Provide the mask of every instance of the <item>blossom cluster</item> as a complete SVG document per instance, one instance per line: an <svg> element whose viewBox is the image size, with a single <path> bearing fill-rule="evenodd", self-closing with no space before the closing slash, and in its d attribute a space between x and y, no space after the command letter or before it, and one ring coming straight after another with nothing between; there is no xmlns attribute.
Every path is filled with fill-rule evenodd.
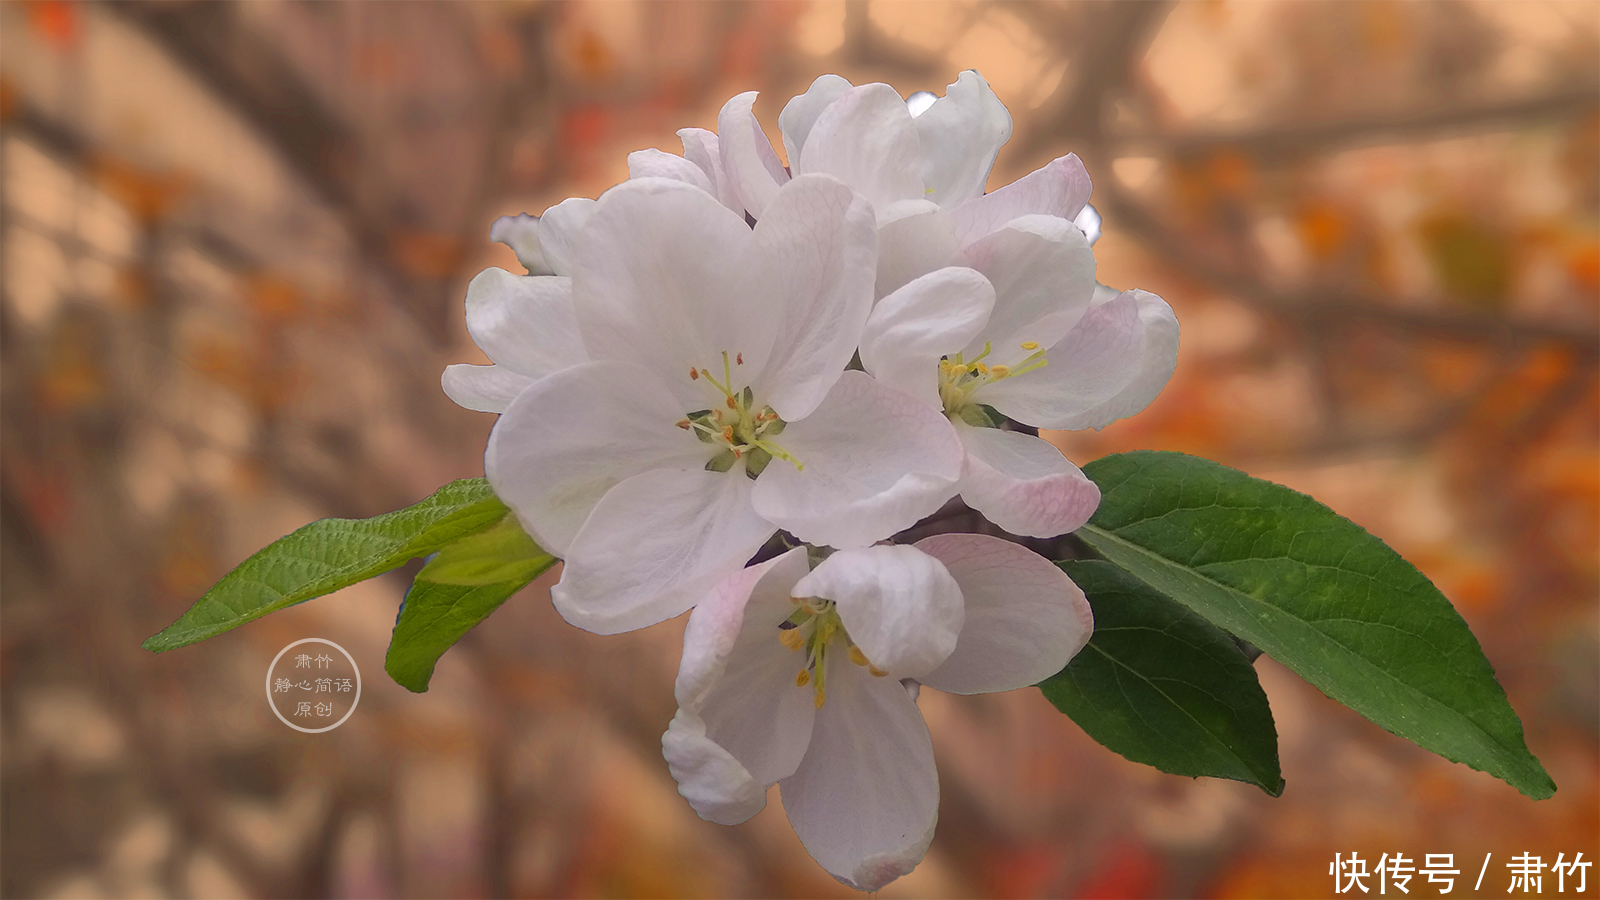
<svg viewBox="0 0 1600 900"><path fill-rule="evenodd" d="M602 634L641 628L690 611L664 755L682 794L702 818L730 825L754 816L774 783L806 850L842 883L873 891L914 868L931 841L939 796L930 736L915 703L922 686L963 694L1023 688L1056 673L1087 643L1093 624L1087 600L1057 566L1017 543L982 534L946 533L909 543L896 537L958 496L1005 533L1046 538L1086 523L1101 498L1097 487L1035 430L1098 428L1148 406L1174 370L1179 329L1169 306L1153 293L1098 286L1090 240L1074 222L1089 200L1090 178L1071 153L987 194L989 173L1013 123L981 75L969 70L917 115L893 88L824 75L781 110L783 162L753 115L754 91L734 97L720 111L716 130L681 129L683 155L647 149L629 155L630 178L595 199L570 198L543 213L499 219L490 236L511 246L529 275L490 268L473 279L465 299L468 331L494 364L449 366L442 386L460 406L501 414L486 447L486 476L529 534L565 564L552 600L569 623Z"/></svg>

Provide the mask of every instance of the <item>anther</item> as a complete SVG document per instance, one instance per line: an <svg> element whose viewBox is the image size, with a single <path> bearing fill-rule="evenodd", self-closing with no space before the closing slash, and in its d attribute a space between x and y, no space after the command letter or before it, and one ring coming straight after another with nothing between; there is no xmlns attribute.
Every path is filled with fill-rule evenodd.
<svg viewBox="0 0 1600 900"><path fill-rule="evenodd" d="M742 356L742 352L736 354L736 365L743 365L744 363Z"/></svg>
<svg viewBox="0 0 1600 900"><path fill-rule="evenodd" d="M797 627L780 631L779 636L780 643L791 650L798 650L804 645L804 639Z"/></svg>
<svg viewBox="0 0 1600 900"><path fill-rule="evenodd" d="M725 426L721 432L723 439L731 444L733 440L733 430L732 426Z"/></svg>
<svg viewBox="0 0 1600 900"><path fill-rule="evenodd" d="M996 378L1006 378L1010 373L1010 367L1003 365L997 365L991 368L990 373Z"/></svg>
<svg viewBox="0 0 1600 900"><path fill-rule="evenodd" d="M866 666L870 665L868 659L860 649L856 646L852 645L849 650L849 659L855 664L859 666Z"/></svg>
<svg viewBox="0 0 1600 900"><path fill-rule="evenodd" d="M737 405L736 398L732 396L728 396L725 402L728 408L732 409L736 409Z"/></svg>
<svg viewBox="0 0 1600 900"><path fill-rule="evenodd" d="M691 366L689 375L690 375L691 380L698 380L700 373L696 367Z"/></svg>
<svg viewBox="0 0 1600 900"><path fill-rule="evenodd" d="M689 419L684 419L677 422L676 426L681 429L688 430L693 426Z"/></svg>
<svg viewBox="0 0 1600 900"><path fill-rule="evenodd" d="M1025 341L1020 344L1021 348L1027 350L1036 350L1039 348L1039 344L1034 341Z"/></svg>
<svg viewBox="0 0 1600 900"><path fill-rule="evenodd" d="M876 677L883 677L887 675L887 672L869 664L868 669L871 674Z"/></svg>
<svg viewBox="0 0 1600 900"><path fill-rule="evenodd" d="M817 709L821 709L824 705L825 701L825 691L820 687L816 690L815 695L814 704Z"/></svg>
<svg viewBox="0 0 1600 900"><path fill-rule="evenodd" d="M809 684L811 676L809 670L803 669L796 675L795 682L796 686L803 687ZM817 704L820 706L820 702Z"/></svg>

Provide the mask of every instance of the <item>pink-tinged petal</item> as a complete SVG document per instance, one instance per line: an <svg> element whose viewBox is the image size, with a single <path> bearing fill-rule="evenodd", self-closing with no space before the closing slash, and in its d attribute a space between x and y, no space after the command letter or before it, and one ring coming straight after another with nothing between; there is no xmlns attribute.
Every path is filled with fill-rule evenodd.
<svg viewBox="0 0 1600 900"><path fill-rule="evenodd" d="M1012 220L1022 216L1040 214L1056 216L1072 222L1089 199L1092 182L1076 154L1068 154L991 193L975 197L954 207L951 211L960 244L965 246L997 230Z"/></svg>
<svg viewBox="0 0 1600 900"><path fill-rule="evenodd" d="M657 468L700 469L711 455L712 449L675 425L684 410L644 369L626 363L597 362L562 370L529 385L509 404L491 432L485 456L485 471L496 494L516 512L521 523L545 549L562 558L594 506L613 486L638 473Z"/></svg>
<svg viewBox="0 0 1600 900"><path fill-rule="evenodd" d="M847 79L834 74L825 74L818 77L805 92L792 98L781 112L778 121L788 160L792 165L799 159L805 143L815 123L824 109L853 87Z"/></svg>
<svg viewBox="0 0 1600 900"><path fill-rule="evenodd" d="M756 395L786 420L799 420L812 412L850 362L873 304L877 235L872 207L844 184L826 175L801 175L782 187L753 231L762 260L762 285L768 299L761 313L774 321L777 331L770 356L754 387Z"/></svg>
<svg viewBox="0 0 1600 900"><path fill-rule="evenodd" d="M966 70L948 87L945 96L937 100L915 120L921 143L920 175L928 192L928 198L944 206L951 206L983 194L987 179L1000 148L1011 137L1012 117L985 80L974 70Z"/></svg>
<svg viewBox="0 0 1600 900"><path fill-rule="evenodd" d="M914 546L941 560L958 583L965 599L966 619L954 651L941 667L920 680L928 686L949 693L968 694L1010 690L1035 684L1059 672L1085 646L1094 628L1091 610L1081 590L1053 563L1017 544L982 534L941 534L920 541Z"/></svg>
<svg viewBox="0 0 1600 900"><path fill-rule="evenodd" d="M677 132L683 144L684 157L700 168L715 187L714 193L723 205L740 214L744 213L744 208L722 164L719 142L715 133L705 129L695 128L684 128Z"/></svg>
<svg viewBox="0 0 1600 900"><path fill-rule="evenodd" d="M750 507L750 481L739 468L726 472L662 469L637 474L613 486L593 509L565 554L561 581L551 589L555 607L570 624L604 635L645 627L678 615L705 598L720 580L738 571L774 532Z"/></svg>
<svg viewBox="0 0 1600 900"><path fill-rule="evenodd" d="M994 291L987 279L973 269L947 266L916 279L881 300L873 309L861 338L859 350L864 369L881 383L906 393L933 408L943 410L938 388L940 359L964 348L986 324L994 304Z"/></svg>
<svg viewBox="0 0 1600 900"><path fill-rule="evenodd" d="M790 179L752 111L758 92L750 91L735 96L724 105L718 116L718 138L722 167L745 211L759 219L782 185Z"/></svg>
<svg viewBox="0 0 1600 900"><path fill-rule="evenodd" d="M473 410L496 413L502 413L521 391L533 383L533 379L497 365L482 366L463 364L446 366L441 379L442 388L449 398L462 407Z"/></svg>
<svg viewBox="0 0 1600 900"><path fill-rule="evenodd" d="M816 715L810 746L797 772L779 782L785 809L795 831L812 857L842 883L861 891L875 891L912 870L921 861L932 838L937 818L939 787L929 734L918 709L897 680L877 677L835 655L828 662L826 702Z"/></svg>
<svg viewBox="0 0 1600 900"><path fill-rule="evenodd" d="M570 198L547 209L539 221L539 238L542 254L553 273L559 275L571 275L573 264L574 246L581 231L597 208L597 201L586 198Z"/></svg>
<svg viewBox="0 0 1600 900"><path fill-rule="evenodd" d="M954 650L963 624L963 600L960 587L937 559L912 547L901 545L879 545L857 550L843 550L830 555L794 585L793 594L798 597L813 597L833 601L847 632L871 664L895 679L918 678L938 668Z"/></svg>
<svg viewBox="0 0 1600 900"><path fill-rule="evenodd" d="M1175 368L1180 328L1169 305L1155 294L1136 290L1124 292L1114 300L1091 308L1066 338L1047 352L1048 366L982 387L976 397L1014 419L1044 428L1071 429L1099 428L1143 410L1159 394Z"/></svg>
<svg viewBox="0 0 1600 900"><path fill-rule="evenodd" d="M965 265L948 212L928 200L902 200L878 210L879 242L878 269L875 291L877 297L884 297L918 277L948 265Z"/></svg>
<svg viewBox="0 0 1600 900"><path fill-rule="evenodd" d="M986 276L995 287L996 301L987 327L964 351L968 361L983 353L986 341L993 347L987 365L1015 365L1034 352L1021 346L1031 342L1045 349L1053 346L1067 334L1089 307L1094 287L1094 256L1082 232L1065 219L1040 215L1020 217L965 249L971 266Z"/></svg>
<svg viewBox="0 0 1600 900"><path fill-rule="evenodd" d="M524 213L513 216L502 216L495 220L490 229L490 240L502 243L511 248L530 275L547 275L554 274L543 254L539 238L539 217Z"/></svg>
<svg viewBox="0 0 1600 900"><path fill-rule="evenodd" d="M774 459L757 480L753 497L758 513L805 542L844 549L867 546L904 529L933 512L954 494L964 452L947 418L909 395L884 387L863 372L846 371L811 417L790 424L774 441L804 465L802 470L782 459Z"/></svg>
<svg viewBox="0 0 1600 900"><path fill-rule="evenodd" d="M801 658L778 641L779 625L795 611L789 590L809 569L804 549L795 549L773 560L743 569L723 580L691 613L675 692L681 708L663 740L664 751L681 793L703 818L731 825L748 818L765 805L765 788L795 771L809 742L814 708L812 692L795 686Z"/></svg>
<svg viewBox="0 0 1600 900"><path fill-rule="evenodd" d="M957 423L956 428L968 453L959 490L964 501L1002 529L1013 534L1035 537L1052 537L1077 530L1092 516L1100 500L1100 489L1050 443L1030 435Z"/></svg>
<svg viewBox="0 0 1600 900"><path fill-rule="evenodd" d="M795 173L824 173L840 179L881 209L898 200L926 199L917 168L919 146L915 123L899 94L886 84L870 84L852 88L826 107L815 122L800 153Z"/></svg>
<svg viewBox="0 0 1600 900"><path fill-rule="evenodd" d="M759 284L757 240L742 218L704 192L676 180L644 178L624 182L605 193L580 245L573 277L574 304L585 346L593 358L633 362L647 368L682 401L680 413L707 407L723 398L702 379L691 379L691 366L722 374L723 352L731 362L741 355L745 364L733 372L736 391L760 373L777 328L771 310L754 301L770 291Z"/></svg>
<svg viewBox="0 0 1600 900"><path fill-rule="evenodd" d="M716 188L704 170L686 158L652 148L632 152L628 156L629 178L662 177L684 182L716 196Z"/></svg>
<svg viewBox="0 0 1600 900"><path fill-rule="evenodd" d="M519 276L493 266L481 272L470 282L465 301L467 330L477 345L499 366L534 379L589 360L580 335L572 299L571 279L559 276Z"/></svg>

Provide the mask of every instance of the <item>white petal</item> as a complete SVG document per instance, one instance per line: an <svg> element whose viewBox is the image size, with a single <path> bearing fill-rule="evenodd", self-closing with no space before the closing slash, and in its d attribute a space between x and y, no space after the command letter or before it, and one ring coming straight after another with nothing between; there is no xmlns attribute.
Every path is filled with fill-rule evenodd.
<svg viewBox="0 0 1600 900"><path fill-rule="evenodd" d="M705 597L719 581L740 569L774 531L750 507L750 482L741 469L722 471L654 469L629 478L608 491L585 521L565 555L561 581L551 589L555 607L569 623L596 633L609 634L645 627L680 614Z"/></svg>
<svg viewBox="0 0 1600 900"><path fill-rule="evenodd" d="M715 194L723 205L742 215L744 209L722 164L718 139L714 132L698 128L684 128L677 132L683 144L684 157L700 168L715 187Z"/></svg>
<svg viewBox="0 0 1600 900"><path fill-rule="evenodd" d="M764 808L768 784L761 784L740 761L706 734L704 720L687 709L679 709L662 738L663 755L680 793L702 819L725 825L734 825L746 821Z"/></svg>
<svg viewBox="0 0 1600 900"><path fill-rule="evenodd" d="M463 364L446 366L441 379L443 390L455 403L468 409L500 414L533 379L497 365L482 366Z"/></svg>
<svg viewBox="0 0 1600 900"><path fill-rule="evenodd" d="M559 276L519 276L493 266L481 272L470 282L466 297L466 325L475 343L498 365L533 379L588 361L573 308L571 279Z"/></svg>
<svg viewBox="0 0 1600 900"><path fill-rule="evenodd" d="M1070 221L1075 219L1090 196L1091 183L1081 161L1075 154L1068 154L991 193L970 199L951 210L960 243L963 247L997 230L1011 220L1026 215L1042 214L1056 216Z"/></svg>
<svg viewBox="0 0 1600 900"><path fill-rule="evenodd" d="M804 464L802 470L781 459L774 459L757 480L753 498L759 513L805 542L842 548L864 547L904 529L935 511L954 494L964 452L947 418L916 399L883 386L862 372L846 371L811 417L790 424L774 441Z"/></svg>
<svg viewBox="0 0 1600 900"><path fill-rule="evenodd" d="M930 199L945 207L983 194L988 176L1000 148L1010 137L1012 130L1011 116L982 76L974 70L966 70L948 87L945 96L937 100L915 120L921 143L920 173Z"/></svg>
<svg viewBox="0 0 1600 900"><path fill-rule="evenodd" d="M1059 672L1086 645L1093 628L1092 612L1081 590L1053 563L1017 544L986 535L952 533L932 536L914 546L942 560L961 587L967 616L955 650L939 669L919 680L938 690L962 694L1009 690L1035 684Z"/></svg>
<svg viewBox="0 0 1600 900"><path fill-rule="evenodd" d="M716 196L716 188L704 170L686 158L651 148L635 151L628 155L629 178L660 177L682 181Z"/></svg>
<svg viewBox="0 0 1600 900"><path fill-rule="evenodd" d="M732 374L745 384L758 373L771 345L776 326L771 311L755 300L761 296L752 264L758 260L755 238L743 219L705 192L671 179L643 178L624 182L605 194L580 246L573 281L574 301L583 341L593 358L632 361L651 370L684 404L679 413L706 407L723 399L705 380L691 381L690 367L710 368L721 378L723 353L743 356L746 366Z"/></svg>
<svg viewBox="0 0 1600 900"><path fill-rule="evenodd" d="M661 467L700 469L711 455L712 449L675 425L685 410L643 369L626 363L598 362L566 369L531 384L511 402L491 432L485 456L485 471L497 495L517 513L519 520L544 548L562 558L593 507L612 486L640 472Z"/></svg>
<svg viewBox="0 0 1600 900"><path fill-rule="evenodd" d="M539 237L539 217L524 213L513 216L500 216L491 226L489 236L492 241L504 243L516 253L519 261L531 275L548 275L553 273L541 249Z"/></svg>
<svg viewBox="0 0 1600 900"><path fill-rule="evenodd" d="M794 595L803 598L814 597L833 601L849 636L873 665L896 679L918 678L938 668L954 650L963 620L963 601L960 587L937 559L912 547L901 545L879 545L857 550L842 550L829 556L791 588Z"/></svg>
<svg viewBox="0 0 1600 900"><path fill-rule="evenodd" d="M1008 533L1036 537L1052 537L1077 530L1092 516L1100 500L1100 490L1052 444L1037 437L1020 433L956 423L956 428L968 453L959 490L965 502Z"/></svg>
<svg viewBox="0 0 1600 900"><path fill-rule="evenodd" d="M936 825L939 790L930 737L918 709L897 680L874 677L843 659L833 658L829 664L827 701L817 714L810 747L797 773L779 783L786 813L807 851L838 880L858 890L874 891L912 870L925 855Z"/></svg>
<svg viewBox="0 0 1600 900"><path fill-rule="evenodd" d="M863 367L882 384L902 391L936 409L944 409L938 391L940 358L963 349L986 324L994 304L994 291L987 279L973 269L947 266L916 279L879 301L870 314L859 347Z"/></svg>
<svg viewBox="0 0 1600 900"><path fill-rule="evenodd" d="M966 349L967 360L983 352L984 342L992 342L992 353L986 363L1012 365L1034 352L1021 347L1027 341L1049 349L1067 334L1089 307L1094 287L1094 256L1082 232L1065 219L1042 215L1021 217L965 249L971 266L984 274L994 286L997 298L987 327Z"/></svg>
<svg viewBox="0 0 1600 900"><path fill-rule="evenodd" d="M953 224L947 212L929 200L902 200L878 210L879 250L876 295L881 298L920 276L949 265L964 265L965 261L956 240Z"/></svg>
<svg viewBox="0 0 1600 900"><path fill-rule="evenodd" d="M901 97L887 84L870 84L850 89L823 110L810 131L794 171L799 173L822 173L836 176L880 208L902 199L926 199L917 171L918 141L915 123Z"/></svg>
<svg viewBox="0 0 1600 900"><path fill-rule="evenodd" d="M1143 410L1159 394L1175 368L1180 329L1170 307L1159 296L1134 289L1109 302L1091 308L1065 339L1047 352L1048 366L982 387L977 397L1015 419L1045 428L1068 429L1099 428Z"/></svg>
<svg viewBox="0 0 1600 900"><path fill-rule="evenodd" d="M543 256L553 273L559 275L570 275L572 271L574 250L578 235L597 209L597 201L586 198L570 198L546 210L539 222L539 238Z"/></svg>
<svg viewBox="0 0 1600 900"><path fill-rule="evenodd" d="M809 416L850 362L873 303L877 237L874 215L871 206L839 181L824 175L799 176L780 190L754 229L756 242L763 257L762 271L766 308L760 312L774 321L777 331L770 356L755 387L755 394L787 421Z"/></svg>
<svg viewBox="0 0 1600 900"><path fill-rule="evenodd" d="M753 113L757 92L752 91L736 95L724 105L718 116L718 137L722 166L733 187L733 191L746 211L759 219L780 188L789 178Z"/></svg>
<svg viewBox="0 0 1600 900"><path fill-rule="evenodd" d="M795 609L789 590L808 568L805 550L797 548L775 559L732 574L694 608L685 631L684 651L675 690L681 708L663 740L664 751L679 789L702 817L728 825L743 821L765 806L765 788L795 771L809 742L814 706L811 691L795 686L800 657L778 642L779 626Z"/></svg>
<svg viewBox="0 0 1600 900"><path fill-rule="evenodd" d="M795 96L785 105L778 120L788 160L792 167L799 159L805 143L816 121L826 107L830 105L853 86L848 80L835 74L825 74L818 77L803 94Z"/></svg>

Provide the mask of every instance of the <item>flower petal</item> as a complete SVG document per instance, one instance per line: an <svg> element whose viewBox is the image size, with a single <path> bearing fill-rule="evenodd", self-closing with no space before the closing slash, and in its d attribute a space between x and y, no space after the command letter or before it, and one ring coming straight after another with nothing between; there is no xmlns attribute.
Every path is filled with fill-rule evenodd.
<svg viewBox="0 0 1600 900"><path fill-rule="evenodd" d="M795 173L822 173L836 176L881 209L898 200L926 199L917 170L919 146L915 123L900 95L886 84L869 84L849 89L818 116L801 151Z"/></svg>
<svg viewBox="0 0 1600 900"><path fill-rule="evenodd" d="M813 415L789 425L775 440L804 465L803 469L775 458L757 480L753 496L758 513L806 542L843 548L863 547L900 531L935 511L954 494L964 452L947 418L910 396L881 385L863 372L845 371Z"/></svg>
<svg viewBox="0 0 1600 900"><path fill-rule="evenodd" d="M553 273L559 275L571 275L573 264L574 246L580 232L597 210L597 201L586 198L570 198L547 209L539 221L539 239L543 256Z"/></svg>
<svg viewBox="0 0 1600 900"><path fill-rule="evenodd" d="M675 690L681 708L663 739L664 754L681 793L703 818L728 825L743 821L765 806L765 788L795 771L809 742L814 709L812 693L795 686L798 657L778 642L779 626L795 609L789 590L809 569L804 549L798 548L772 560L733 573L695 607L685 631L684 651Z"/></svg>
<svg viewBox="0 0 1600 900"><path fill-rule="evenodd" d="M492 266L477 274L469 285L466 297L466 326L475 343L498 365L533 379L588 361L573 308L571 279L559 276L520 276Z"/></svg>
<svg viewBox="0 0 1600 900"><path fill-rule="evenodd" d="M777 330L770 357L754 385L756 394L786 420L799 420L813 411L851 360L873 304L877 237L874 213L869 204L836 179L820 175L801 175L782 187L754 229L756 243L763 257L761 270L768 301L762 314L774 320Z"/></svg>
<svg viewBox="0 0 1600 900"><path fill-rule="evenodd" d="M739 570L774 532L750 507L750 481L740 469L723 472L661 469L636 474L616 485L596 505L566 552L561 581L551 589L555 607L569 623L602 635L642 628L680 614L704 598L720 580Z"/></svg>
<svg viewBox="0 0 1600 900"><path fill-rule="evenodd" d="M684 157L700 168L715 187L715 195L723 205L742 215L744 209L724 168L722 163L717 135L711 131L699 128L682 128L677 133L683 143Z"/></svg>
<svg viewBox="0 0 1600 900"><path fill-rule="evenodd" d="M441 379L442 388L450 399L464 408L483 412L501 413L522 390L532 383L533 379L497 365L484 366L463 364L446 366Z"/></svg>
<svg viewBox="0 0 1600 900"><path fill-rule="evenodd" d="M993 192L973 198L954 207L951 211L960 244L965 246L997 230L1011 220L1026 215L1043 214L1073 221L1089 199L1091 188L1090 178L1076 154L1068 154Z"/></svg>
<svg viewBox="0 0 1600 900"><path fill-rule="evenodd" d="M491 226L489 235L491 241L503 243L513 250L530 275L547 275L554 274L543 254L539 238L539 217L525 213L512 216L498 217Z"/></svg>
<svg viewBox="0 0 1600 900"><path fill-rule="evenodd" d="M533 383L512 401L492 430L485 456L485 471L497 495L517 513L519 520L543 548L562 558L594 506L608 490L630 476L654 468L700 469L711 454L710 448L674 424L684 413L677 401L642 368L627 363L597 362L565 369Z"/></svg>
<svg viewBox="0 0 1600 900"><path fill-rule="evenodd" d="M938 388L940 358L963 349L986 324L994 304L994 291L987 279L973 269L947 266L916 279L881 300L873 309L861 338L859 349L863 366L880 383L907 393L935 409L943 410Z"/></svg>
<svg viewBox="0 0 1600 900"><path fill-rule="evenodd" d="M688 159L656 149L652 148L632 152L627 157L630 178L661 177L684 182L716 196L716 188L704 170Z"/></svg>
<svg viewBox="0 0 1600 900"><path fill-rule="evenodd" d="M805 143L816 121L824 109L853 87L847 79L834 74L825 74L818 77L809 87L805 93L793 97L784 107L778 120L788 160L792 166L798 161Z"/></svg>
<svg viewBox="0 0 1600 900"><path fill-rule="evenodd" d="M1037 437L1017 432L955 423L967 453L960 489L963 500L1008 533L1036 537L1052 537L1074 531L1086 523L1100 502L1100 490L1052 444Z"/></svg>
<svg viewBox="0 0 1600 900"><path fill-rule="evenodd" d="M1011 137L1012 117L985 80L974 70L965 70L947 89L946 93L914 120L921 142L920 173L930 199L945 207L983 194L987 179L1000 148Z"/></svg>
<svg viewBox="0 0 1600 900"><path fill-rule="evenodd" d="M644 178L624 182L605 193L579 247L573 279L574 303L583 340L592 357L634 362L647 368L684 403L679 413L706 407L723 399L704 380L692 381L690 367L708 368L721 375L723 353L743 356L746 366L737 374L749 379L760 373L777 328L770 310L757 301L756 240L742 217L719 204L711 195L676 180Z"/></svg>
<svg viewBox="0 0 1600 900"><path fill-rule="evenodd" d="M745 211L759 220L780 186L790 179L752 111L758 92L750 91L735 96L724 105L718 116L718 136L722 167Z"/></svg>
<svg viewBox="0 0 1600 900"><path fill-rule="evenodd" d="M896 679L920 677L938 668L955 648L963 620L962 590L940 562L922 551L903 545L878 545L862 549L836 551L791 588L795 597L814 597L833 601L847 632L872 665Z"/></svg>
<svg viewBox="0 0 1600 900"><path fill-rule="evenodd" d="M945 266L965 264L948 213L929 200L902 200L878 210L879 242L878 271L875 292L880 299L916 278Z"/></svg>
<svg viewBox="0 0 1600 900"><path fill-rule="evenodd" d="M1060 671L1085 646L1093 630L1092 612L1081 590L1054 564L1020 545L986 535L949 533L926 538L914 546L942 561L960 586L965 602L966 617L956 648L942 666L919 681L935 690L964 694L1010 690L1035 684Z"/></svg>
<svg viewBox="0 0 1600 900"><path fill-rule="evenodd" d="M810 746L796 774L779 782L786 813L807 851L838 880L860 891L875 891L914 868L925 854L936 825L939 790L930 737L916 705L896 679L872 677L865 669L836 658L830 661L828 700L817 713Z"/></svg>
<svg viewBox="0 0 1600 900"><path fill-rule="evenodd" d="M1049 350L1047 367L981 387L978 397L1012 418L1046 428L1069 429L1101 428L1118 419L1133 415L1148 406L1164 387L1175 368L1180 328L1170 307L1157 295L1133 289L1108 302L1092 307L1064 340Z"/></svg>
<svg viewBox="0 0 1600 900"><path fill-rule="evenodd" d="M1094 287L1094 256L1082 232L1067 220L1049 216L1037 215L1018 218L966 248L971 267L983 273L995 287L996 301L987 327L965 350L969 360L983 352L984 342L993 342L988 365L1002 364L1013 365L1032 353L1021 345L1032 342L1043 348L1053 347L1074 326L1090 305Z"/></svg>

